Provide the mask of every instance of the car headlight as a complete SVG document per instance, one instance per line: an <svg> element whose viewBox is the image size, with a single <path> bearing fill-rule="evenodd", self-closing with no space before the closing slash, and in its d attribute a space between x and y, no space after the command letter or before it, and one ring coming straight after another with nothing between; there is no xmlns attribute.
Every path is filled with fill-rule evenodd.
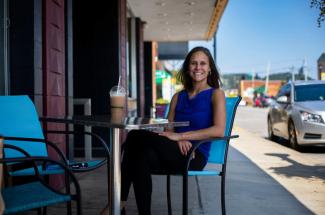
<svg viewBox="0 0 325 215"><path fill-rule="evenodd" d="M305 111L300 111L301 116L303 121L318 123L324 123L324 121L321 116L317 114L313 114Z"/></svg>

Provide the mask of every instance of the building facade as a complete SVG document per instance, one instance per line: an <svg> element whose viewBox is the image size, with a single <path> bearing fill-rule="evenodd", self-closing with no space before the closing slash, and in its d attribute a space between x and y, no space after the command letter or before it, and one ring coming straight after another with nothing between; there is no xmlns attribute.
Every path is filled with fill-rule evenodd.
<svg viewBox="0 0 325 215"><path fill-rule="evenodd" d="M28 95L34 102L40 115L47 116L62 116L75 114L74 99L85 98L91 100L91 114L95 115L110 114L109 90L120 81L121 85L127 89L130 103L138 116L150 115L150 110L155 100L155 69L158 53L157 41L187 41L191 39L210 39L214 34L228 1L209 1L204 4L192 4L178 0L163 4L147 1L145 5L141 0L100 0L96 1L68 0L0 0L0 18L5 21L1 23L0 38L0 95ZM67 139L63 136L55 135L47 137L57 143L62 150L66 150L65 143ZM110 135L108 131L94 127L93 131L104 137L108 142ZM45 129L67 129L62 125L48 123L43 125ZM207 12L203 14L194 13L203 9ZM191 27L196 26L195 35ZM183 7L174 7L180 3Z"/></svg>
<svg viewBox="0 0 325 215"><path fill-rule="evenodd" d="M325 53L322 53L317 62L317 66L318 78L320 80L325 80Z"/></svg>

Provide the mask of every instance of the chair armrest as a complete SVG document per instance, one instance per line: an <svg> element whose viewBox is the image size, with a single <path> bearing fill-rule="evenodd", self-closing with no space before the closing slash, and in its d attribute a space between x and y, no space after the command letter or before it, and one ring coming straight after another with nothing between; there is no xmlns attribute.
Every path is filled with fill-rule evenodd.
<svg viewBox="0 0 325 215"><path fill-rule="evenodd" d="M100 143L105 150L106 157L109 157L109 149L106 142L98 135L92 132L86 132L82 131L82 132L71 131L67 131L51 130L45 130L42 132L46 133L63 134L67 134L65 135L72 134L84 134L89 135L96 138Z"/></svg>
<svg viewBox="0 0 325 215"><path fill-rule="evenodd" d="M8 148L18 151L23 154L26 156L24 157L31 157L29 153L28 153L24 150L16 146L9 144L5 144L4 143L3 148Z"/></svg>
<svg viewBox="0 0 325 215"><path fill-rule="evenodd" d="M190 164L190 162L192 158L194 153L199 146L204 143L213 141L222 140L229 141L231 139L237 138L240 136L238 135L232 135L230 136L225 136L221 137L211 138L203 140L202 140L196 143L190 150L187 156L187 162L184 170L184 174L187 174L188 169Z"/></svg>
<svg viewBox="0 0 325 215"><path fill-rule="evenodd" d="M73 168L72 166L70 167L73 172L85 172L93 170L98 168L105 164L108 160L109 156L109 149L105 141L98 135L92 132L88 132L80 131L82 132L70 131L51 130L47 130L43 132L46 133L63 134L67 135L72 134L84 134L89 135L96 138L102 146L104 148L106 156L105 158L95 165L94 166L79 168ZM83 162L81 163L87 163L87 161Z"/></svg>
<svg viewBox="0 0 325 215"><path fill-rule="evenodd" d="M68 164L68 161L66 157L60 149L53 143L47 140L36 138L17 137L14 137L4 136L4 140L22 141L35 142L41 142L46 144L47 145L51 146L59 155L65 164Z"/></svg>
<svg viewBox="0 0 325 215"><path fill-rule="evenodd" d="M63 163L49 158L43 157L31 157L27 152L23 152L25 155L26 153L28 157L7 158L4 158L0 159L0 163L21 163L23 162L28 163L32 163L35 171L35 175L40 182L49 189L56 193L66 195L66 193L62 193L62 192L51 187L46 183L46 181L39 173L36 162L40 162L44 165L46 165L46 163L53 163L56 165L60 166L68 175L71 178L74 185L76 194L75 195L80 197L80 186L76 178L72 172L67 166L67 165ZM8 144L4 144L4 148L9 148L20 151L25 151L18 147Z"/></svg>

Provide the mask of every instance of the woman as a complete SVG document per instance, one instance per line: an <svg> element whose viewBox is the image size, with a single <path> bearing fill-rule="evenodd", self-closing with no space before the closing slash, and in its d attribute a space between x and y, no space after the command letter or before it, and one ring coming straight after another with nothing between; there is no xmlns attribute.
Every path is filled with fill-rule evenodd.
<svg viewBox="0 0 325 215"><path fill-rule="evenodd" d="M186 162L186 156L193 145L196 141L216 137L220 137L224 135L226 113L225 112L225 97L223 92L220 87L220 75L213 60L209 50L203 47L196 47L188 53L178 76L185 89L174 95L171 101L168 117L168 121L189 121L191 126L175 128L175 131L171 130L166 131L159 134L153 132L141 130L130 131L124 145L124 152L121 171L122 171L122 183L121 204L123 213L131 184L133 184L136 201L138 209L140 215L150 215L152 186L151 173L158 171L166 171L172 173L180 173ZM199 147L190 163L190 170L202 170L207 162L211 143L208 142L199 146Z"/></svg>

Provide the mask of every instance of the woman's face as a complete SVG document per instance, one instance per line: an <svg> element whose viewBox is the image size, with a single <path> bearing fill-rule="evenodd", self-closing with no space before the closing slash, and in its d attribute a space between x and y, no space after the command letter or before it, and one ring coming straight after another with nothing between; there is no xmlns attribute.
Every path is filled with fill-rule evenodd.
<svg viewBox="0 0 325 215"><path fill-rule="evenodd" d="M206 81L207 83L207 78L211 69L210 68L209 59L207 55L203 52L199 51L197 52L196 52L191 56L189 66L189 74L193 82L199 82Z"/></svg>

